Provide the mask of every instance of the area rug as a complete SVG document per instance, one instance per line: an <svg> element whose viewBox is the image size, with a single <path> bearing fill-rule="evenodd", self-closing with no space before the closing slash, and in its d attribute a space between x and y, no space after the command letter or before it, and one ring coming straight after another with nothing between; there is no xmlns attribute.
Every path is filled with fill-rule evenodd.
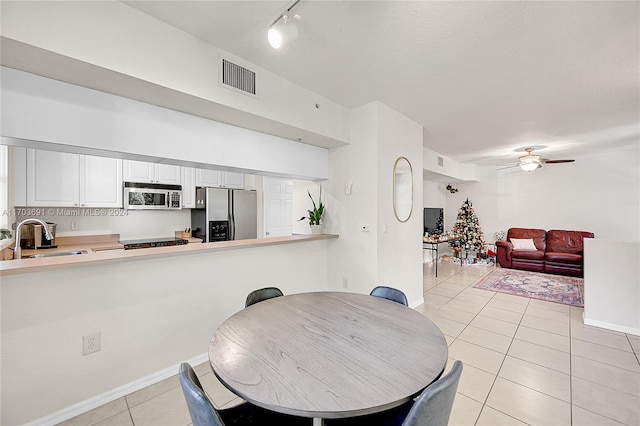
<svg viewBox="0 0 640 426"><path fill-rule="evenodd" d="M579 278L502 268L498 268L476 282L472 287L498 292L510 294L574 306L583 307L583 279Z"/></svg>

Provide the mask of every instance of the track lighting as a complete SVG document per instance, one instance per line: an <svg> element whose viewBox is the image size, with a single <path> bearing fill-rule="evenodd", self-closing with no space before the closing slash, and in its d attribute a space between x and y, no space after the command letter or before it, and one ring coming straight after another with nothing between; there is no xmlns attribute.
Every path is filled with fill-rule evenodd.
<svg viewBox="0 0 640 426"><path fill-rule="evenodd" d="M302 0L296 0L293 4L282 13L269 27L267 35L268 41L272 48L278 49L283 45L294 41L298 36L298 28L292 18L299 18L299 15L292 16L289 12Z"/></svg>

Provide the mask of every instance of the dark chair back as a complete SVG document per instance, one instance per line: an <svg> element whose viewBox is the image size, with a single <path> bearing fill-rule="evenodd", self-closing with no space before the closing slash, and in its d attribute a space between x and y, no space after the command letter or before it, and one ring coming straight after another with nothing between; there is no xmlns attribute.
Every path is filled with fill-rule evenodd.
<svg viewBox="0 0 640 426"><path fill-rule="evenodd" d="M401 291L397 289L389 287L383 286L377 286L371 291L370 295L391 300L404 305L408 307L408 302L405 294Z"/></svg>
<svg viewBox="0 0 640 426"><path fill-rule="evenodd" d="M456 361L448 374L426 388L416 400L401 426L447 426L451 412L463 366L462 361Z"/></svg>
<svg viewBox="0 0 640 426"><path fill-rule="evenodd" d="M224 422L221 419L210 401L204 392L199 380L191 366L187 363L181 363L179 371L179 380L182 387L191 418L193 426L224 426Z"/></svg>
<svg viewBox="0 0 640 426"><path fill-rule="evenodd" d="M252 291L247 297L245 304L245 308L259 302L276 297L283 296L283 294L281 290L275 287L268 287Z"/></svg>

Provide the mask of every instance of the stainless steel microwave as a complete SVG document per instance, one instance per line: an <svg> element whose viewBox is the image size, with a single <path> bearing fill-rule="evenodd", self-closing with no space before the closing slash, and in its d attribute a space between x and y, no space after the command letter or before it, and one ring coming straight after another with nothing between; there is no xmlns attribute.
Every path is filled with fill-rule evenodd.
<svg viewBox="0 0 640 426"><path fill-rule="evenodd" d="M168 185L144 183L125 182L123 199L124 205L124 209L134 209L173 210L182 209L182 187L179 185Z"/></svg>

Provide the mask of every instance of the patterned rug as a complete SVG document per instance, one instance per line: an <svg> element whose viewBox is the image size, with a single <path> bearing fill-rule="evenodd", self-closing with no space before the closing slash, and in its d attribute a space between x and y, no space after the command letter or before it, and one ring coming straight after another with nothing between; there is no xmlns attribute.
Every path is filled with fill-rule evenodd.
<svg viewBox="0 0 640 426"><path fill-rule="evenodd" d="M498 292L533 298L558 303L579 307L583 307L583 279L579 278L502 268L496 268L494 271L479 280L473 287Z"/></svg>

